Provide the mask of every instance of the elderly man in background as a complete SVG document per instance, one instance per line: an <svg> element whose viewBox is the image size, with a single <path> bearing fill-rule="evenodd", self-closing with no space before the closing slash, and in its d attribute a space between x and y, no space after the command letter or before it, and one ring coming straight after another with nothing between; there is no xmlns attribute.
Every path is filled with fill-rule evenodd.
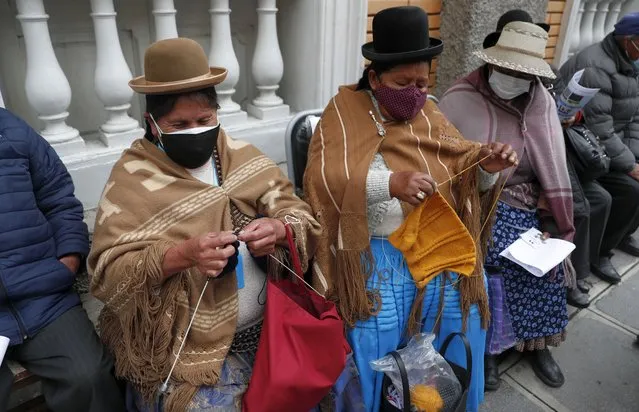
<svg viewBox="0 0 639 412"><path fill-rule="evenodd" d="M592 262L592 271L602 279L614 284L622 280L610 261L611 251L616 248L639 258L639 241L631 236L639 226L639 11L624 16L616 25L614 32L607 35L602 41L583 50L563 65L561 69L562 78L569 80L578 70L585 69L580 81L581 86L592 88L600 88L599 92L584 109L585 123L601 140L611 160L610 172L597 181L612 197L612 206L610 215L601 244L601 254L599 262Z"/></svg>
<svg viewBox="0 0 639 412"><path fill-rule="evenodd" d="M16 360L32 373L42 379L42 389L48 409L57 412L81 412L120 411L124 409L124 402L112 373L113 363L103 347L73 287L77 272L89 251L88 229L83 221L83 207L75 196L71 177L52 147L27 124L6 110L0 108L0 335L10 338L10 346L0 369L0 411L7 410L13 377L6 360Z"/></svg>

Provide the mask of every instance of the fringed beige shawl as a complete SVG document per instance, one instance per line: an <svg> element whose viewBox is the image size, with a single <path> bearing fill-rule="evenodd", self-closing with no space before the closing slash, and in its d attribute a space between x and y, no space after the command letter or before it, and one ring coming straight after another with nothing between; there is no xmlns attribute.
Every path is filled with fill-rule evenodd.
<svg viewBox="0 0 639 412"><path fill-rule="evenodd" d="M306 264L314 251L319 228L307 205L294 195L292 184L283 176L278 166L252 146L229 138L222 132L218 140L218 149L223 183L221 187L209 186L192 177L186 170L169 160L163 152L147 140L137 140L115 165L102 196L97 217L89 263L92 293L106 304L100 316L101 337L116 357L116 374L133 383L149 402L169 370L180 345L192 311L205 282L205 277L194 268L173 276L162 283L162 263L166 251L178 242L207 233L235 229L231 215L231 201L242 214L251 217L262 216L283 219L290 214L301 221L293 227L302 262ZM164 402L167 411L183 411L199 386L215 384L235 333L238 308L237 281L234 274L210 282L173 375L172 390Z"/></svg>
<svg viewBox="0 0 639 412"><path fill-rule="evenodd" d="M366 282L374 267L370 250L367 211L366 179L373 156L380 151L392 171L417 171L429 173L437 182L445 182L479 160L480 145L465 140L439 111L433 102L428 101L418 115L409 122L389 122L384 124L385 136L381 136L373 116L381 122L381 115L375 107L369 94L350 87L342 87L326 108L312 138L305 178L304 190L308 201L324 230L320 240L313 269L315 285L336 300L341 315L350 326L375 314L380 301L375 291L366 291ZM484 219L477 183L477 166L439 188L442 195L455 209L477 244L477 262L483 262L484 249L487 244L486 238L480 239L481 226ZM482 265L478 264L472 277L461 279L462 310L466 316L472 303L478 304L486 326L489 316L488 302L482 275ZM412 209L407 203L402 206L406 214ZM420 306L413 306L413 316L420 312ZM484 232L490 233L490 226Z"/></svg>

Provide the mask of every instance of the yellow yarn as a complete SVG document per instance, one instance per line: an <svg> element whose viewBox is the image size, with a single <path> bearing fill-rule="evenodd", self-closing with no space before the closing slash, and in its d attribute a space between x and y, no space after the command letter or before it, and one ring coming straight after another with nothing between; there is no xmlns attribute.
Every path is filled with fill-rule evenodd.
<svg viewBox="0 0 639 412"><path fill-rule="evenodd" d="M421 412L440 412L444 406L443 400L437 389L431 386L423 385L415 385L411 391L411 404Z"/></svg>
<svg viewBox="0 0 639 412"><path fill-rule="evenodd" d="M454 210L442 196L439 192L436 192L408 215L403 223L388 239L390 243L402 252L405 258L412 276L419 288L423 288L434 277L446 270L452 271L465 276L470 276L474 271L476 264L476 247L471 235Z"/></svg>

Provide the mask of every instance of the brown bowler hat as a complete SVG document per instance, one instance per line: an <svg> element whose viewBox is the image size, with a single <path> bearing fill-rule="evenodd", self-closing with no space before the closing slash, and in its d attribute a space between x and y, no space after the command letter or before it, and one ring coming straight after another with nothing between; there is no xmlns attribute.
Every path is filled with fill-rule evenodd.
<svg viewBox="0 0 639 412"><path fill-rule="evenodd" d="M205 88L221 83L227 77L227 69L219 67L209 67L208 59L203 49L196 41L186 38L173 38L155 42L146 49L144 63L144 76L136 77L129 81L129 85L134 91L144 94L167 94L187 92Z"/></svg>

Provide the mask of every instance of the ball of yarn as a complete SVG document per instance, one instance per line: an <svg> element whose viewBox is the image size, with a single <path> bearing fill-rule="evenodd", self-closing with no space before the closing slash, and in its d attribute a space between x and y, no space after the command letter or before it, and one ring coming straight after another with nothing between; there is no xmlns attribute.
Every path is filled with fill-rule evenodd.
<svg viewBox="0 0 639 412"><path fill-rule="evenodd" d="M413 406L417 408L421 412L439 412L443 409L444 405L443 399L435 387L424 385L415 385L411 391L411 401Z"/></svg>

